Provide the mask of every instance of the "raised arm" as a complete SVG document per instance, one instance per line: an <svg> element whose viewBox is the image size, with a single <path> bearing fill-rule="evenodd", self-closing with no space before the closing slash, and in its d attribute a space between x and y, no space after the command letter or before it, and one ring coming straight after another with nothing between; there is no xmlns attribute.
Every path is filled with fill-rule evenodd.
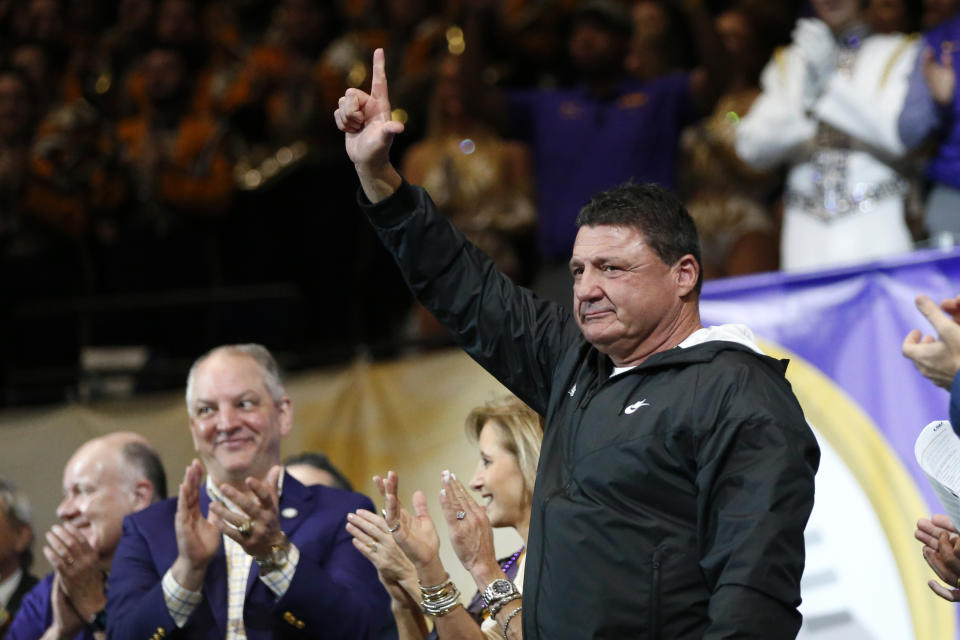
<svg viewBox="0 0 960 640"><path fill-rule="evenodd" d="M762 73L760 81L762 92L736 128L735 148L738 156L744 163L756 170L769 169L787 161L813 140L817 130L817 122L806 112L807 74L804 61L794 48L786 48L777 51Z"/></svg>
<svg viewBox="0 0 960 640"><path fill-rule="evenodd" d="M537 412L546 413L552 377L558 363L583 338L571 315L561 305L539 299L498 271L490 258L471 244L438 210L425 190L405 183L388 158L392 138L404 129L400 123L390 121L383 52L375 52L371 94L351 89L341 100L335 115L338 125L346 134L346 149L357 170L364 196L359 203L389 253L393 255L407 284L419 301L449 330L458 344L503 384Z"/></svg>
<svg viewBox="0 0 960 640"><path fill-rule="evenodd" d="M391 113L385 67L385 56L383 50L378 48L374 51L371 87L370 94L350 87L339 101L334 116L338 128L345 133L345 145L348 156L354 164L363 190L368 199L374 203L386 199L398 189L402 182L402 178L390 162L389 151L394 137L405 129L402 123L391 120Z"/></svg>

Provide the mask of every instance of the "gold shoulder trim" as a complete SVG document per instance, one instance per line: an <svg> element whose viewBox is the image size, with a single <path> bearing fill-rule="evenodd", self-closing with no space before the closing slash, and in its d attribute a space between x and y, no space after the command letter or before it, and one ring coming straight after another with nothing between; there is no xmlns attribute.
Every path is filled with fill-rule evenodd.
<svg viewBox="0 0 960 640"><path fill-rule="evenodd" d="M894 66L899 57L911 46L919 39L920 35L916 33L905 35L894 50L884 67L879 83L879 88L882 89L885 85Z"/></svg>

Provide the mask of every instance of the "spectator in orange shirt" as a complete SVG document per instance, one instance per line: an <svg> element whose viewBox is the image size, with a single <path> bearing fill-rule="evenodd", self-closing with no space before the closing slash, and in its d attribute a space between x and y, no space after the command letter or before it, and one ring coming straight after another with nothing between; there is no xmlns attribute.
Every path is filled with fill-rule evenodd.
<svg viewBox="0 0 960 640"><path fill-rule="evenodd" d="M146 52L141 62L149 108L148 112L124 119L116 127L122 162L130 175L135 191L134 215L130 217L124 231L130 241L118 249L127 255L122 261L135 260L148 280L140 285L148 287L161 282L175 286L192 286L209 283L215 268L216 256L213 251L203 253L211 262L207 265L184 265L175 257L179 250L197 246L197 241L208 244L220 225L216 219L228 209L233 192L232 167L225 150L225 132L222 126L206 115L190 111L191 79L187 72L183 54L177 49L157 44Z"/></svg>
<svg viewBox="0 0 960 640"><path fill-rule="evenodd" d="M192 76L190 91L190 109L201 113L209 111L212 73L208 67L209 55L209 43L204 32L199 10L191 0L162 0L156 5L153 35L155 41L167 47L176 48L181 52L188 74ZM140 65L127 70L124 80L125 94L120 99L127 101L126 111L135 113L150 111L152 98L147 94L145 71Z"/></svg>
<svg viewBox="0 0 960 640"><path fill-rule="evenodd" d="M208 215L223 213L229 204L232 184L230 163L224 152L223 128L208 116L190 113L188 106L191 82L186 70L184 56L178 49L160 45L149 50L142 59L146 96L149 102L150 112L121 120L117 128L117 134L142 202L155 199L164 206L184 213Z"/></svg>
<svg viewBox="0 0 960 640"><path fill-rule="evenodd" d="M333 34L335 15L328 4L319 0L283 0L277 13L278 30L261 45L253 49L235 83L230 87L222 104L224 111L235 112L243 110L260 112L266 124L262 131L241 131L249 140L279 147L302 139L319 143L336 140L335 131L323 117L318 120L319 106L337 98L343 87L335 71L321 61L321 53ZM257 117L244 117L243 121L255 121Z"/></svg>

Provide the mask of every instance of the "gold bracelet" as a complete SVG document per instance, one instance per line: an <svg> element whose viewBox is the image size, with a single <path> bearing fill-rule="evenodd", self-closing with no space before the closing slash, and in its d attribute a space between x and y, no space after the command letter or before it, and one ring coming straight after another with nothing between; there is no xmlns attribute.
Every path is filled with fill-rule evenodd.
<svg viewBox="0 0 960 640"><path fill-rule="evenodd" d="M436 585L425 587L418 579L418 585L422 595L426 596L438 593L446 588L446 587L450 582L449 574L446 574L444 581Z"/></svg>
<svg viewBox="0 0 960 640"><path fill-rule="evenodd" d="M442 587L440 591L426 595L421 603L421 608L426 615L437 617L442 617L448 614L460 605L460 593L455 584L448 580Z"/></svg>

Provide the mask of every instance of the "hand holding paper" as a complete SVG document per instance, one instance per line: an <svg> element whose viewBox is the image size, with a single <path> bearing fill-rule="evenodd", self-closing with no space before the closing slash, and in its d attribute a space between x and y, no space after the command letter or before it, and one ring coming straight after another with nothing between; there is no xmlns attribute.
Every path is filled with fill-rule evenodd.
<svg viewBox="0 0 960 640"><path fill-rule="evenodd" d="M954 588L948 588L936 580L929 581L928 585L937 595L951 602L960 602L960 566L960 537L953 523L960 521L960 441L947 421L934 421L923 429L915 444L916 458L950 517L938 514L929 519L918 520L915 537L924 544L923 557L942 581Z"/></svg>

